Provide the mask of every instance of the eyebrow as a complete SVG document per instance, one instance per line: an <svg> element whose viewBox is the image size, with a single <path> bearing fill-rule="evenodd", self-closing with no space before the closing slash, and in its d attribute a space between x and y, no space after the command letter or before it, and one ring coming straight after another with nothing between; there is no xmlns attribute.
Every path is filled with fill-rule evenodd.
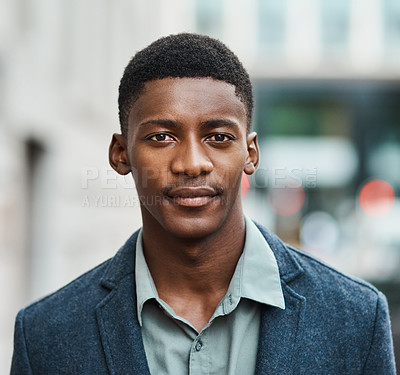
<svg viewBox="0 0 400 375"><path fill-rule="evenodd" d="M153 119L151 120L145 121L139 124L139 127L143 127L147 125L160 125L168 127L176 128L182 125L178 122L172 120L160 119Z"/></svg>
<svg viewBox="0 0 400 375"><path fill-rule="evenodd" d="M228 126L229 127L239 127L239 123L235 121L228 119L212 119L210 120L209 120L202 122L200 126L205 129L213 129L215 128Z"/></svg>
<svg viewBox="0 0 400 375"><path fill-rule="evenodd" d="M212 129L220 127L227 126L239 127L239 124L235 121L228 119L212 119L201 122L200 127L204 129ZM154 119L146 121L139 124L139 127L143 127L147 125L159 125L168 127L173 128L177 128L182 127L182 123L171 120L163 119Z"/></svg>

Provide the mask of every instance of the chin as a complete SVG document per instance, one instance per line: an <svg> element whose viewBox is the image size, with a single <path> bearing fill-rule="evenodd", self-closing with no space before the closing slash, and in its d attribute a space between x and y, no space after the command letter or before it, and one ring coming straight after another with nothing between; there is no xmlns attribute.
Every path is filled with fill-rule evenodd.
<svg viewBox="0 0 400 375"><path fill-rule="evenodd" d="M211 218L209 216L205 217L175 217L174 219L165 221L163 225L164 229L173 236L177 238L186 239L201 239L210 236L214 233L220 228L222 224L222 220L218 220L217 218Z"/></svg>

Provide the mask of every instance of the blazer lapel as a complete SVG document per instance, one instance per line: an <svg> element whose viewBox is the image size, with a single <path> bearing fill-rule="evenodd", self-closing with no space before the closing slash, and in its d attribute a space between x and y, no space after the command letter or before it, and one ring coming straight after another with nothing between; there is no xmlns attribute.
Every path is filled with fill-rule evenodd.
<svg viewBox="0 0 400 375"><path fill-rule="evenodd" d="M108 366L111 374L115 375L138 374L150 374L147 363L144 349L140 327L137 321L136 304L134 300L133 280L132 275L127 277L119 284L118 288L114 289L104 301L98 306L96 311L102 342L106 357Z"/></svg>
<svg viewBox="0 0 400 375"><path fill-rule="evenodd" d="M303 308L305 303L305 298L301 296L297 295L286 286L283 289L285 301L285 310L270 306L264 305L261 315L260 333L255 375L264 374L272 375L291 374L294 367L294 363L297 349L297 339L301 325Z"/></svg>
<svg viewBox="0 0 400 375"><path fill-rule="evenodd" d="M100 302L96 308L96 314L99 330L106 359L110 374L115 375L124 375L129 374L136 375L150 375L145 353L140 327L137 320L136 297L134 273L134 255L137 236L136 232L120 250L112 260L108 269L102 280L102 286L110 290L109 294Z"/></svg>
<svg viewBox="0 0 400 375"><path fill-rule="evenodd" d="M268 232L262 227L258 225L260 230L266 239L276 258L280 273L282 289L285 301L285 311L276 307L264 305L262 309L261 318L259 342L255 374L265 374L272 375L291 374L293 369L298 367L295 362L299 344L297 339L302 336L301 330L306 300L305 297L297 293L288 285L303 274L304 270L294 257L290 254L283 243L274 235Z"/></svg>

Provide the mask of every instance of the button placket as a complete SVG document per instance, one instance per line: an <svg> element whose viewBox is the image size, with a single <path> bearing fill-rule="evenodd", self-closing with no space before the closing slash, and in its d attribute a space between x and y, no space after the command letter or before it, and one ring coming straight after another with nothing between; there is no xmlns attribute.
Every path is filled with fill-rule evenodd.
<svg viewBox="0 0 400 375"><path fill-rule="evenodd" d="M192 342L192 344L189 359L189 375L208 375L210 372L210 354L208 350L207 340L207 332L203 332L196 337Z"/></svg>

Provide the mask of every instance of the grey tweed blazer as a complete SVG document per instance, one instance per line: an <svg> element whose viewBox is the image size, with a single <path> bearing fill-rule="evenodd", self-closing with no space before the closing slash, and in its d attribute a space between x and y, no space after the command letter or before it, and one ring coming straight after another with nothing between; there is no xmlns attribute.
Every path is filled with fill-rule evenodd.
<svg viewBox="0 0 400 375"><path fill-rule="evenodd" d="M260 227L278 262L286 309L264 306L262 312L256 369L256 374L280 375L293 374L318 375L368 374L373 375L391 375L396 373L387 303L383 294L367 283L344 275L306 254L285 244L274 235ZM136 231L114 257L52 294L20 311L16 320L14 346L11 375L50 375L69 374L111 375L149 374L140 328L137 321L134 268L134 254L137 237Z"/></svg>

